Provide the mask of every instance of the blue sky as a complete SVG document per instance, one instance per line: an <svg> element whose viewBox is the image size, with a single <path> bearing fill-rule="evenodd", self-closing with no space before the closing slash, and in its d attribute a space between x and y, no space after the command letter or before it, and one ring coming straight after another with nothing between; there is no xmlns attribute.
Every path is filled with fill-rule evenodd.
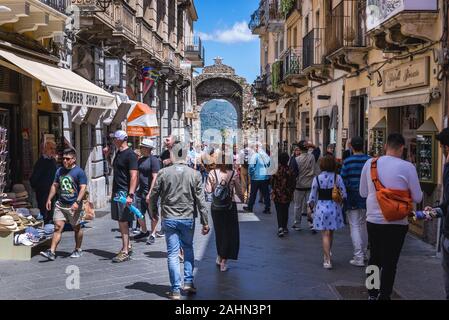
<svg viewBox="0 0 449 320"><path fill-rule="evenodd" d="M219 56L223 58L223 63L232 66L236 71L237 75L245 77L249 84L253 82L259 73L260 65L259 41L258 37L252 35L247 26L251 15L258 8L259 0L195 0L195 4L199 18L194 27L195 31L202 39L205 47L206 65L212 65L214 57Z"/></svg>

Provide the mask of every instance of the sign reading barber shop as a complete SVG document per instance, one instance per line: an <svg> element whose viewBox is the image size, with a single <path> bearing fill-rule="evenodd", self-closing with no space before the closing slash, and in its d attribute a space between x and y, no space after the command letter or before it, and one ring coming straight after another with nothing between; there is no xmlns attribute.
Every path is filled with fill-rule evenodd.
<svg viewBox="0 0 449 320"><path fill-rule="evenodd" d="M413 61L402 64L393 68L388 69L384 71L383 78L384 85L383 86L384 92L390 92L424 86L429 86L429 57L424 57Z"/></svg>
<svg viewBox="0 0 449 320"><path fill-rule="evenodd" d="M101 108L106 109L110 108L114 101L114 97L105 96L73 90L65 89L54 87L47 86L47 90L53 103L68 104L66 105L81 106L95 108Z"/></svg>

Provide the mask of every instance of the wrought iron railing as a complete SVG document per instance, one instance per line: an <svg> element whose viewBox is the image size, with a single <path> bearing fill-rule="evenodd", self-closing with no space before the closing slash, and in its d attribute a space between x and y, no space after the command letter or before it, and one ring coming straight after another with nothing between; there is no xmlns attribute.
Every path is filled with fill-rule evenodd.
<svg viewBox="0 0 449 320"><path fill-rule="evenodd" d="M39 1L60 12L65 14L66 12L67 7L70 5L71 0L41 0Z"/></svg>
<svg viewBox="0 0 449 320"><path fill-rule="evenodd" d="M323 40L324 29L320 28L313 28L303 39L303 70L311 66L323 64L324 45Z"/></svg>
<svg viewBox="0 0 449 320"><path fill-rule="evenodd" d="M348 47L362 47L366 46L366 29L365 24L366 18L365 1L349 0L344 0L333 9L328 24L328 28L326 28L326 42L327 54L331 54L341 48Z"/></svg>
<svg viewBox="0 0 449 320"><path fill-rule="evenodd" d="M186 38L185 45L185 50L187 53L196 54L200 57L201 60L204 60L205 54L205 50L203 46L202 47L202 42L200 37L194 37L192 38Z"/></svg>
<svg viewBox="0 0 449 320"><path fill-rule="evenodd" d="M251 19L248 25L249 28L252 32L261 26L261 15L260 8L259 8L251 15Z"/></svg>
<svg viewBox="0 0 449 320"><path fill-rule="evenodd" d="M303 52L302 47L291 47L286 50L286 52L282 55L283 67L283 76L282 78L284 79L291 75L298 75L302 73L303 65Z"/></svg>

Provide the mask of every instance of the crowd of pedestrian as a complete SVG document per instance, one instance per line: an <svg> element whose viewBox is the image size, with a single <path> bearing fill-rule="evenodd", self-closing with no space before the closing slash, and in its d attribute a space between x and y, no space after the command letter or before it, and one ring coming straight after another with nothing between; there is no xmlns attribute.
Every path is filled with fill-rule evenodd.
<svg viewBox="0 0 449 320"><path fill-rule="evenodd" d="M179 300L182 290L191 294L196 292L193 275L194 265L193 239L196 218L199 214L204 236L209 232L207 201L209 201L215 236L217 255L216 263L220 271L225 272L229 269L228 260L238 260L240 242L237 200L244 204L243 211L253 212L258 195L264 206L263 214L271 214L273 201L277 218L277 236L281 238L289 234L289 227L297 232L303 229L302 218L307 217L308 227L314 234L320 232L323 252L323 269L333 269L332 257L333 233L348 223L353 246L353 258L348 262L355 267L376 266L380 269L380 288L369 290L369 300L388 300L392 294L397 265L408 228L408 219L414 204L421 203L423 195L415 167L402 158L405 141L403 135L393 133L388 136L384 156L371 158L365 154L364 140L360 137L351 137L342 163L334 157L335 150L330 147L323 153L309 141L301 141L294 145L292 154L282 152L278 155L276 171L271 172L273 161L261 142L251 143L245 140L242 150L224 145L195 145L193 141L186 145L174 136L164 137L165 151L158 157L152 154L156 144L150 139L142 139L139 156L129 146L126 132L119 130L112 135L116 151L112 164L113 174L111 216L118 224L123 245L112 261L118 263L128 261L132 254L131 241L145 241L150 245L155 243L157 237L165 237L168 255L168 267L171 285L170 298ZM52 155L55 151L54 143L46 143L42 156L35 166L31 181L37 192L38 204L47 219L55 222L55 235L50 249L40 254L50 260L55 260L55 252L65 223L71 223L75 232L75 248L71 257L81 257L82 231L80 227L81 204L86 192L87 179L82 169L76 165L76 154L72 149L64 152L64 166L57 170ZM446 217L449 195L449 129L445 129L437 136L446 158L444 169L444 202L437 208L426 207ZM446 218L443 230L443 262L446 292L449 298L449 224ZM130 228L137 219L138 231L130 237ZM289 226L289 212L292 201L292 220ZM142 215L136 219L133 205ZM122 195L127 201L114 201ZM179 271L183 262L183 276ZM159 223L162 230L156 231Z"/></svg>

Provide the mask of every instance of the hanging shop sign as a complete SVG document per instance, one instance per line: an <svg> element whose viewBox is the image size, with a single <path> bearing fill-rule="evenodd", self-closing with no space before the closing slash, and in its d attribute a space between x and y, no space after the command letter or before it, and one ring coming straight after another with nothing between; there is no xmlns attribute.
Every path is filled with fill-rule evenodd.
<svg viewBox="0 0 449 320"><path fill-rule="evenodd" d="M120 61L119 59L109 58L105 58L105 85L110 86L119 86L120 84Z"/></svg>
<svg viewBox="0 0 449 320"><path fill-rule="evenodd" d="M429 57L424 57L398 66L384 71L384 84L383 88L384 92L392 92L396 91L424 86L429 86Z"/></svg>

